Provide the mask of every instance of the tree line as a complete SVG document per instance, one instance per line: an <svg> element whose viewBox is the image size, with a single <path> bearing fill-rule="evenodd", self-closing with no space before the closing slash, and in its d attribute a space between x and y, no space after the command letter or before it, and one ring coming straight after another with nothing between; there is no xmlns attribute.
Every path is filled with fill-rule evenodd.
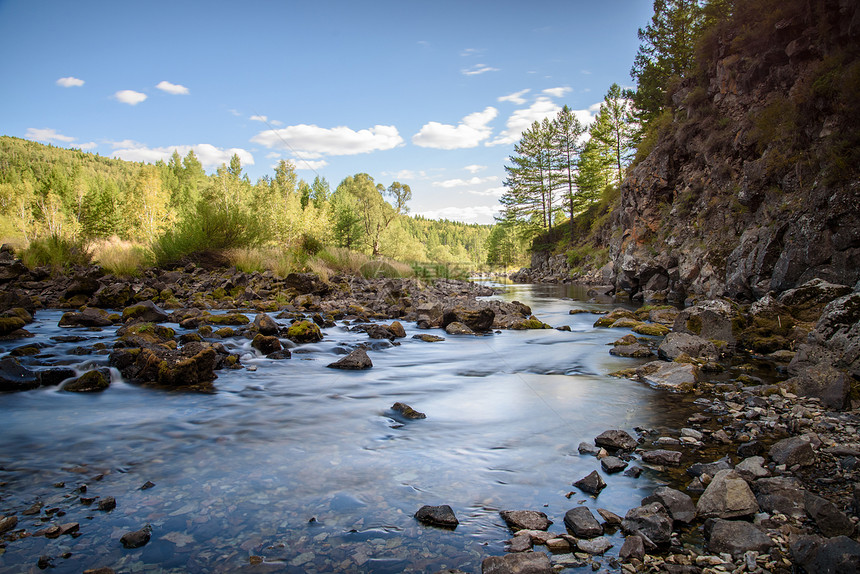
<svg viewBox="0 0 860 574"><path fill-rule="evenodd" d="M193 150L182 157L176 150L168 160L149 164L123 161L5 136L0 138L0 237L28 242L45 237L60 237L85 243L116 236L150 248L161 259L179 257L196 249L211 250L271 245L315 251L328 246L344 247L373 256L385 256L408 262L454 263L475 266L486 261L484 246L490 227L408 216L411 188L397 181L384 186L365 173L348 176L332 191L328 182L318 175L311 183L299 178L292 163L281 160L271 173L252 183L236 155L208 175Z"/></svg>

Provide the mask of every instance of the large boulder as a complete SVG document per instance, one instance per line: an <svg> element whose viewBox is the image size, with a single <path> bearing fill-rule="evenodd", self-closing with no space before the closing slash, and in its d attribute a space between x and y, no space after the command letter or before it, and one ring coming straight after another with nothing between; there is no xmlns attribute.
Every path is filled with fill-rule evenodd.
<svg viewBox="0 0 860 574"><path fill-rule="evenodd" d="M708 548L715 553L728 553L737 558L749 551L764 553L774 546L772 540L758 527L751 523L743 521L716 519L709 530Z"/></svg>
<svg viewBox="0 0 860 574"><path fill-rule="evenodd" d="M815 463L815 455L810 438L804 435L786 438L775 443L771 446L769 453L770 458L776 463L790 467L796 465L809 466Z"/></svg>
<svg viewBox="0 0 860 574"><path fill-rule="evenodd" d="M814 278L800 286L783 292L778 298L778 302L787 309L792 316L801 321L811 322L818 319L826 305L835 299L851 293L851 287L831 283L819 278Z"/></svg>
<svg viewBox="0 0 860 574"><path fill-rule="evenodd" d="M860 571L860 543L845 536L840 536L828 539L816 536L802 535L792 542L790 549L794 562L800 566L808 573L825 574L852 574Z"/></svg>
<svg viewBox="0 0 860 574"><path fill-rule="evenodd" d="M21 318L16 316L14 317L0 317L0 337L5 337L23 328L27 323Z"/></svg>
<svg viewBox="0 0 860 574"><path fill-rule="evenodd" d="M825 362L832 364L835 368L845 370L856 378L860 378L860 292L855 292L831 301L824 309L813 330L809 335L806 343L800 346L789 366L789 373L797 374L805 368Z"/></svg>
<svg viewBox="0 0 860 574"><path fill-rule="evenodd" d="M62 390L68 392L100 392L108 388L110 384L110 371L106 368L102 368L89 371L62 386Z"/></svg>
<svg viewBox="0 0 860 574"><path fill-rule="evenodd" d="M733 470L722 470L716 474L699 499L696 509L699 516L706 518L721 518L726 519L748 517L759 511L759 507L756 499L748 484L739 473Z"/></svg>
<svg viewBox="0 0 860 574"><path fill-rule="evenodd" d="M318 325L312 321L302 320L293 323L287 330L286 337L298 344L318 342L323 338L322 333Z"/></svg>
<svg viewBox="0 0 860 574"><path fill-rule="evenodd" d="M805 501L805 491L799 480L793 477L767 477L756 480L752 483L761 511L771 513L780 513L798 519L806 518Z"/></svg>
<svg viewBox="0 0 860 574"><path fill-rule="evenodd" d="M615 429L604 431L604 432L594 438L594 443L598 446L607 448L613 450L630 451L636 448L638 444L636 440L630 434L623 430Z"/></svg>
<svg viewBox="0 0 860 574"><path fill-rule="evenodd" d="M565 514L564 521L565 526L576 536L582 538L592 538L603 534L603 528L594 516L588 507L580 506L570 510Z"/></svg>
<svg viewBox="0 0 860 574"><path fill-rule="evenodd" d="M72 311L64 313L57 326L66 327L99 327L110 326L113 322L108 314L105 310L93 307L89 307L80 312L74 312Z"/></svg>
<svg viewBox="0 0 860 574"><path fill-rule="evenodd" d="M266 336L273 336L278 334L279 328L278 324L266 313L260 313L255 316L253 323L254 326L259 333Z"/></svg>
<svg viewBox="0 0 860 574"><path fill-rule="evenodd" d="M690 496L673 488L665 487L659 487L649 496L642 499L642 505L646 505L655 502L662 504L675 522L690 523L696 518L696 508Z"/></svg>
<svg viewBox="0 0 860 574"><path fill-rule="evenodd" d="M674 322L673 331L675 332L692 334L711 341L721 341L730 346L734 344L736 340L734 323L739 316L730 301L719 299L702 302L681 311Z"/></svg>
<svg viewBox="0 0 860 574"><path fill-rule="evenodd" d="M844 536L849 536L853 535L855 529L855 525L847 515L838 508L835 504L824 498L807 491L804 496L804 503L807 514L812 518L822 533L827 537Z"/></svg>
<svg viewBox="0 0 860 574"><path fill-rule="evenodd" d="M113 282L101 286L93 295L89 304L96 307L110 309L116 309L125 307L132 298L133 294L131 287L128 283L120 282Z"/></svg>
<svg viewBox="0 0 860 574"><path fill-rule="evenodd" d="M6 357L0 359L0 392L29 390L40 387L40 380L38 374L22 366L20 362L15 357Z"/></svg>
<svg viewBox="0 0 860 574"><path fill-rule="evenodd" d="M485 332L492 329L495 313L490 307L485 307L476 309L461 307L455 307L450 309L446 309L443 315L441 325L443 328L454 322L458 322L466 325L472 330L476 332Z"/></svg>
<svg viewBox="0 0 860 574"><path fill-rule="evenodd" d="M680 392L692 392L696 387L700 374L699 367L690 363L680 363L660 361L652 361L636 369L637 379L654 387Z"/></svg>
<svg viewBox="0 0 860 574"><path fill-rule="evenodd" d="M714 359L718 358L718 352L716 346L710 341L699 336L683 332L673 332L666 335L658 348L658 356L663 359L672 361L684 354L694 358Z"/></svg>
<svg viewBox="0 0 860 574"><path fill-rule="evenodd" d="M622 522L622 530L629 535L637 535L643 538L646 545L650 547L664 547L669 545L671 540L673 521L665 507L658 502L651 502L629 510Z"/></svg>
<svg viewBox="0 0 860 574"><path fill-rule="evenodd" d="M850 396L852 379L847 372L833 367L830 363L824 362L804 368L794 377L785 381L783 385L791 391L801 396L819 398L824 406L834 410L844 410L851 407Z"/></svg>
<svg viewBox="0 0 860 574"><path fill-rule="evenodd" d="M169 320L169 314L150 300L146 300L125 308L122 313L123 321L136 320L155 323L165 322Z"/></svg>
<svg viewBox="0 0 860 574"><path fill-rule="evenodd" d="M360 347L356 349L338 361L328 364L326 367L345 370L362 370L372 368L372 362L364 349Z"/></svg>

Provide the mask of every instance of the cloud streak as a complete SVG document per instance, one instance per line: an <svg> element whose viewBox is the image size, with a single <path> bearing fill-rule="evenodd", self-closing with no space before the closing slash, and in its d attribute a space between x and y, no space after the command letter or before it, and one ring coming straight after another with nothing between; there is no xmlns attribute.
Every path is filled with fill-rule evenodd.
<svg viewBox="0 0 860 574"><path fill-rule="evenodd" d="M377 125L371 128L356 131L344 126L332 128L322 128L315 125L300 124L275 130L265 130L252 137L250 141L272 148L286 148L308 159L318 159L324 156L353 155L388 150L402 145L404 141L395 126Z"/></svg>
<svg viewBox="0 0 860 574"><path fill-rule="evenodd" d="M424 125L417 134L412 137L412 143L420 147L451 150L477 147L483 141L490 137L493 129L488 125L498 114L498 110L490 106L481 111L465 116L456 126L432 121Z"/></svg>
<svg viewBox="0 0 860 574"><path fill-rule="evenodd" d="M531 126L534 121L540 121L547 117L554 117L562 108L546 97L542 96L537 98L533 104L527 108L516 110L508 119L506 123L506 129L502 131L500 135L485 145L491 146L510 144L517 142L521 137L523 132Z"/></svg>
<svg viewBox="0 0 860 574"><path fill-rule="evenodd" d="M144 162L153 163L159 160L168 161L175 150L182 157L186 156L189 151L193 150L198 159L205 168L211 169L229 162L233 154L238 155L243 165L255 165L253 154L241 148L219 148L210 144L181 145L160 147L149 147L143 144L129 140L125 140L111 144L116 148L113 152L113 156L128 161Z"/></svg>
<svg viewBox="0 0 860 574"><path fill-rule="evenodd" d="M473 185L478 185L489 182L495 181L498 179L495 175L482 178L478 177L473 177L467 180L461 179L460 178L434 182L431 184L435 187L450 188Z"/></svg>
<svg viewBox="0 0 860 574"><path fill-rule="evenodd" d="M499 71L499 69L482 64L477 64L469 68L462 69L461 72L464 75L469 76L480 75L485 73Z"/></svg>

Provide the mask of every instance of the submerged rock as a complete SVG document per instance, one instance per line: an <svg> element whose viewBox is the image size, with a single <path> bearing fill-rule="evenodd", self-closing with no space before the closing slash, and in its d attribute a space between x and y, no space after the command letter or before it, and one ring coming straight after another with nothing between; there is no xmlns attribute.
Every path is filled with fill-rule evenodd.
<svg viewBox="0 0 860 574"><path fill-rule="evenodd" d="M399 413L405 418L410 419L426 419L426 414L415 410L410 406L401 402L397 402L392 405L391 409Z"/></svg>
<svg viewBox="0 0 860 574"><path fill-rule="evenodd" d="M141 547L145 545L150 541L152 529L150 525L146 525L145 527L139 530L130 532L123 534L120 540L123 546L128 549L133 549Z"/></svg>
<svg viewBox="0 0 860 574"><path fill-rule="evenodd" d="M508 554L504 556L493 556L485 558L482 562L481 571L482 574L555 574L548 556L542 552L527 552L525 553L518 553Z"/></svg>

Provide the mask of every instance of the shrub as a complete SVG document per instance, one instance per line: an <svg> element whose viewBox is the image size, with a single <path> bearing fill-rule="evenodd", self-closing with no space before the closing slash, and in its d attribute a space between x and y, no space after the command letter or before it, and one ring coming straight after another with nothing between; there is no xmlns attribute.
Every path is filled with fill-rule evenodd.
<svg viewBox="0 0 860 574"><path fill-rule="evenodd" d="M47 237L33 240L20 256L26 266L32 268L40 266L52 266L57 273L64 268L79 265L85 266L91 263L91 256L82 242L52 235Z"/></svg>

